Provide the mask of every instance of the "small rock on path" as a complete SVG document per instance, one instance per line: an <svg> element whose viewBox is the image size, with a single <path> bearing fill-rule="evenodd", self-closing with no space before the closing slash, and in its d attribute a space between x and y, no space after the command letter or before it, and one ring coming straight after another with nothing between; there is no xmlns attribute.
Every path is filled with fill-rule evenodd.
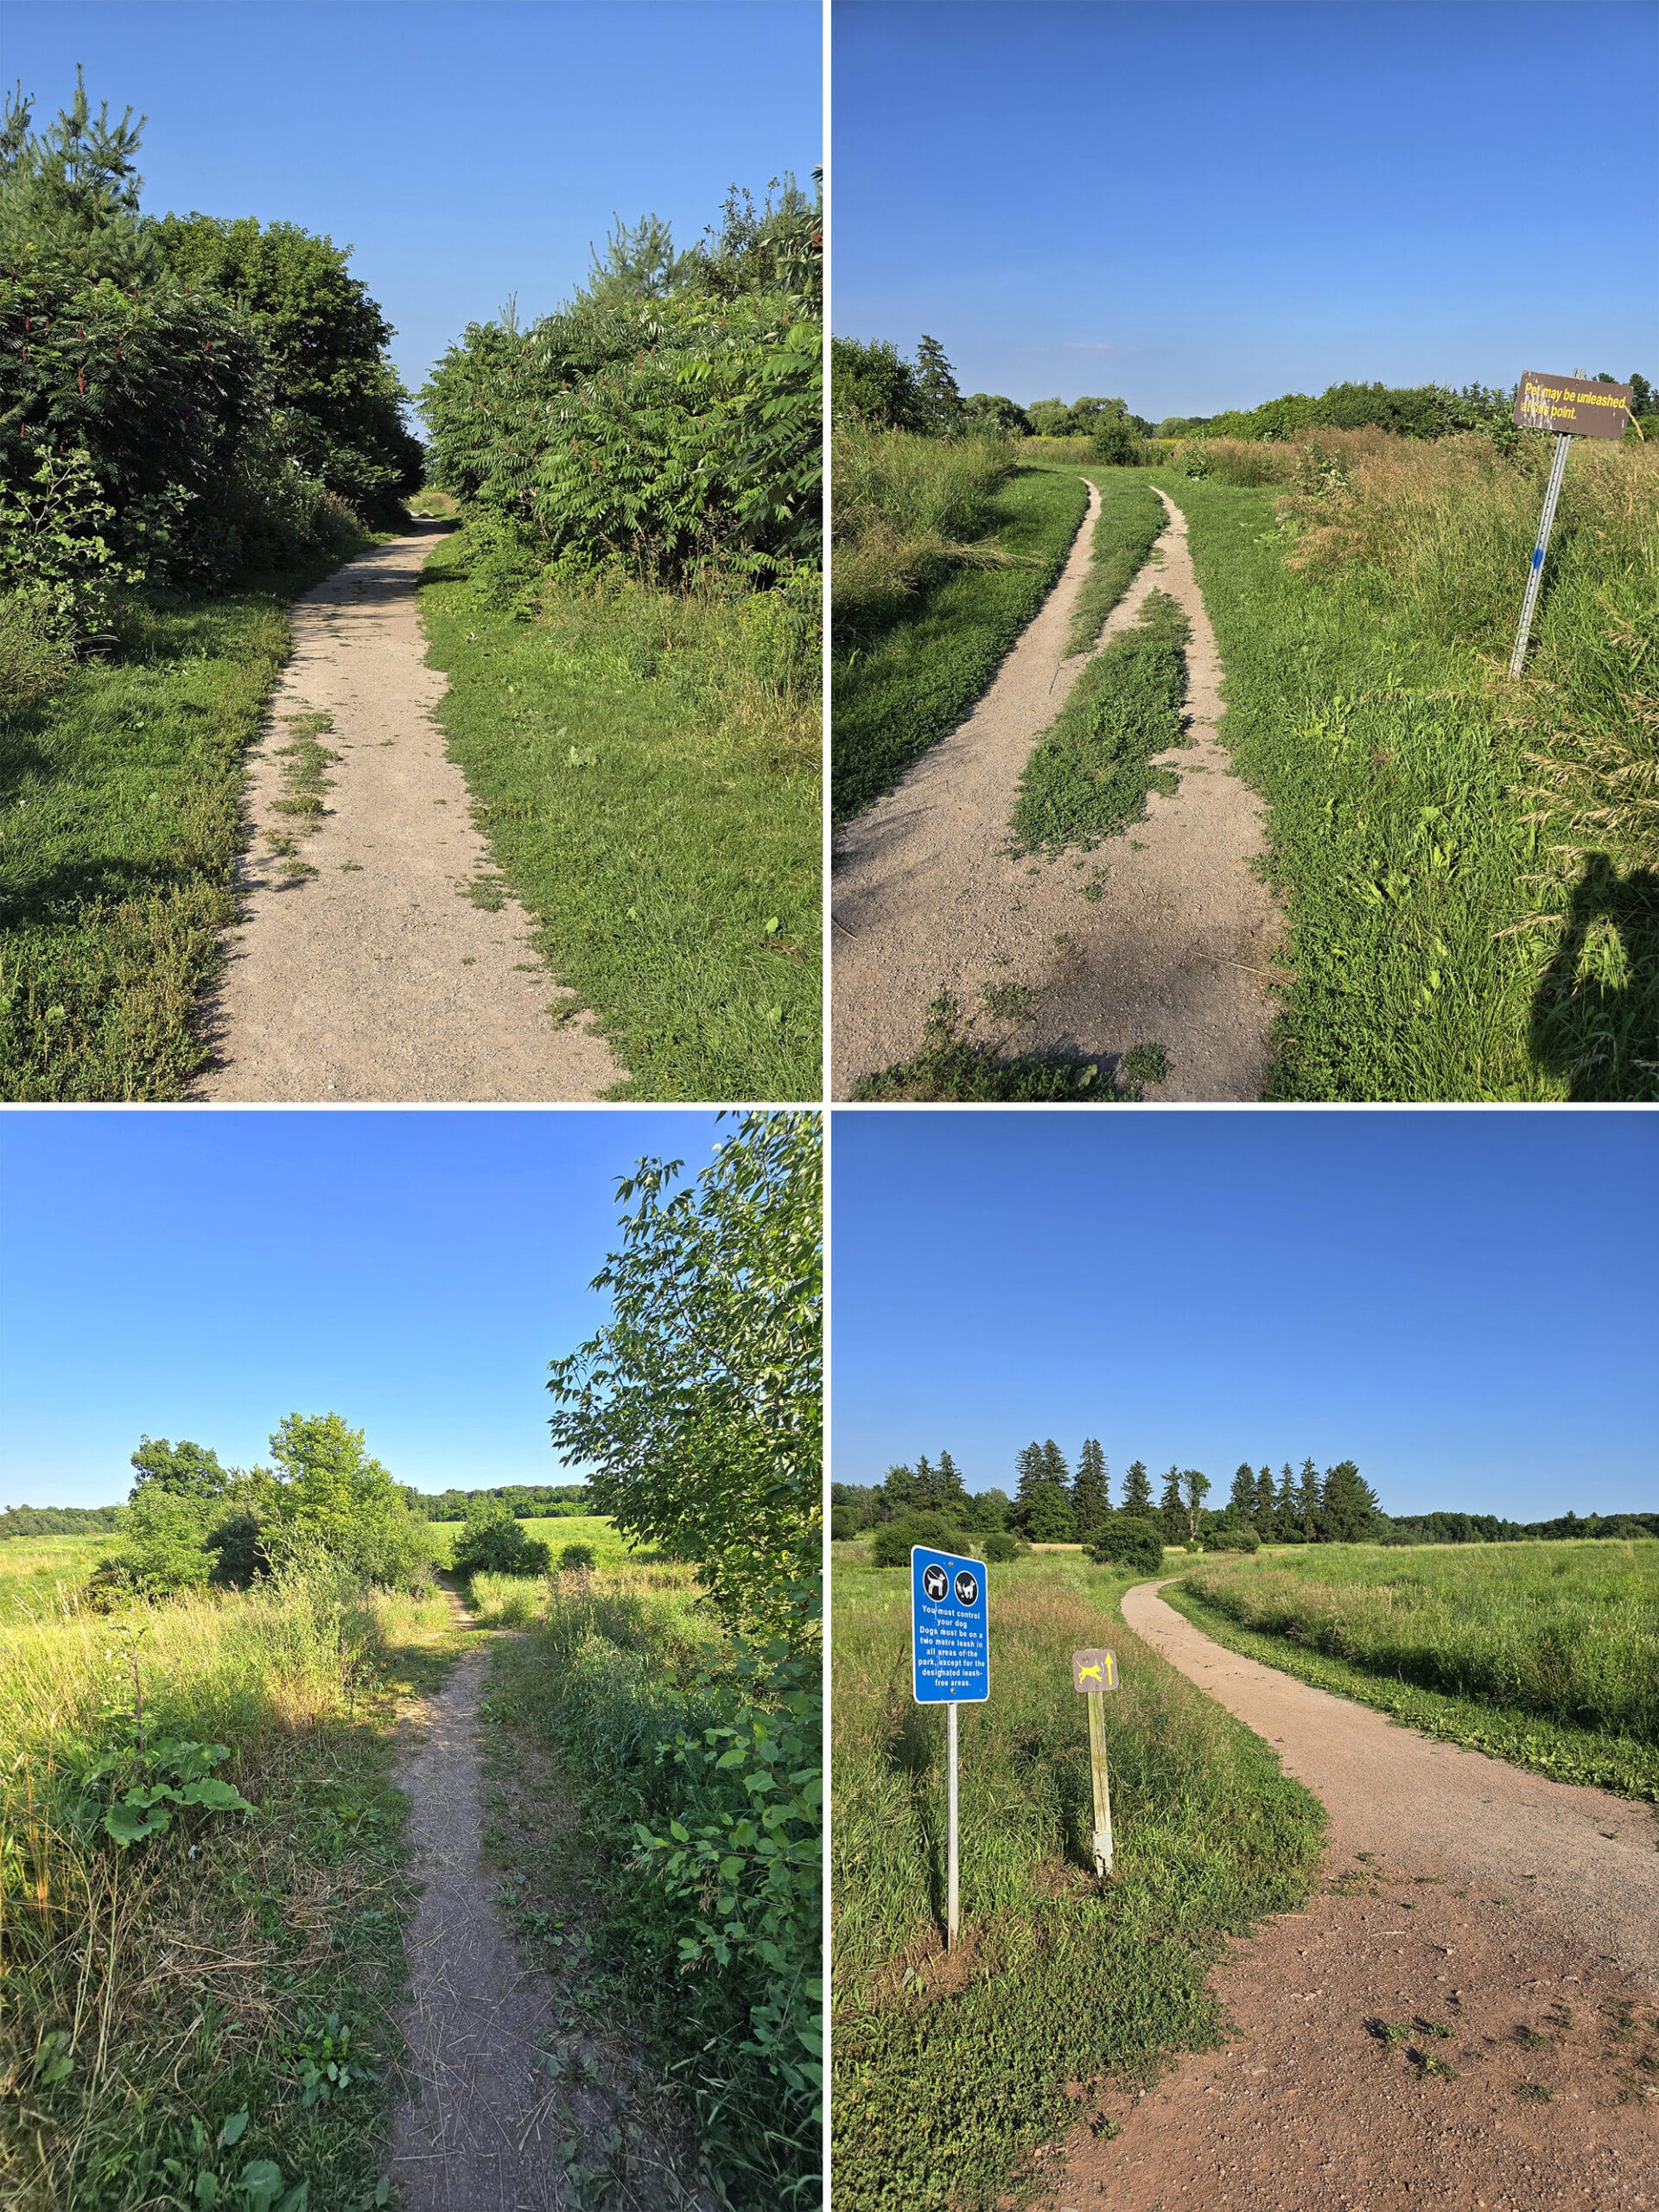
<svg viewBox="0 0 1659 2212"><path fill-rule="evenodd" d="M467 887L495 876L461 771L449 760L434 717L445 678L427 664L416 588L435 531L429 528L372 549L346 563L295 606L292 655L274 696L266 733L251 758L245 806L252 836L240 871L244 912L206 1013L215 1064L191 1094L203 1102L557 1101L594 1099L624 1076L607 1044L547 970L531 942L530 916L503 890L494 912L473 901ZM318 741L334 754L321 827L301 836L278 806L286 791L280 750L293 734L283 718L316 712L333 720ZM316 873L293 876L270 848L277 837L293 838L296 858Z"/></svg>

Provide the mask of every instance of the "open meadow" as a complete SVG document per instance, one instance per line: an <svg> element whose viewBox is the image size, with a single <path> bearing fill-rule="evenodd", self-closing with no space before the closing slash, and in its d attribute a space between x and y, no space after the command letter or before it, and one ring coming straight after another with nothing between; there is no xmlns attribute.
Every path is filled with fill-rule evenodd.
<svg viewBox="0 0 1659 2212"><path fill-rule="evenodd" d="M1567 1780L1659 1802L1659 1541L1605 1541L1395 1547L1320 1545L1305 1552L1266 1549L1246 1560L1217 1559L1187 1567L1165 1598L1218 1641L1324 1688L1382 1708L1408 1725Z"/></svg>
<svg viewBox="0 0 1659 2212"><path fill-rule="evenodd" d="M1215 2044L1223 2024L1205 1983L1226 1934L1301 1902L1319 1858L1322 1817L1315 1800L1281 1773L1274 1753L1141 1643L1122 1622L1117 1602L1135 1575L1055 1553L991 1570L992 1700L962 1710L962 1948L948 1957L944 1944L944 1717L911 1700L908 1573L873 1568L865 1547L837 1544L832 1582L833 1847L836 2201L851 2212L996 2206L1034 2152L1078 2118L1072 2088L1151 2078L1167 2053ZM1071 1688L1071 1650L1104 1643L1117 1649L1124 1688L1105 1701L1116 1853L1103 1893L1090 1862L1090 1789L1085 1707Z"/></svg>

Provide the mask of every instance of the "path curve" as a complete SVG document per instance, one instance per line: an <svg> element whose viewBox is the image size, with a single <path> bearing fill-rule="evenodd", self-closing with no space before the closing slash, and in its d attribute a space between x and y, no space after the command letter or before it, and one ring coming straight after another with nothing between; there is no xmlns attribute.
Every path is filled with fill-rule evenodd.
<svg viewBox="0 0 1659 2212"><path fill-rule="evenodd" d="M1548 1779L1411 1730L1221 1646L1166 1605L1152 1582L1126 1593L1122 1617L1138 1637L1257 1733L1326 1808L1327 1881L1304 1910L1274 1921L1236 1946L1211 1983L1237 2034L1221 2051L1185 2056L1150 2092L1105 2101L1122 2133L1109 2145L1081 2128L1067 2141L1057 2200L1069 2212L1168 2212L1176 2206L1300 2212L1311 2204L1402 2212L1429 2202L1510 2208L1659 2205L1659 2096L1651 2090L1659 2048L1659 1831L1651 1806ZM1366 2028L1367 2019L1395 2021L1451 2075L1423 2073ZM1440 2040L1414 2028L1427 2018L1450 2029ZM1616 2028L1620 2005L1636 2025Z"/></svg>
<svg viewBox="0 0 1659 2212"><path fill-rule="evenodd" d="M433 715L446 683L426 662L416 582L438 529L432 525L363 552L300 600L292 612L293 652L273 698L265 733L251 756L245 807L251 837L239 874L243 914L227 944L227 965L205 1009L214 1065L191 1094L203 1102L557 1101L597 1098L624 1075L605 1041L550 974L531 940L531 917L508 895L494 912L474 903L465 887L495 874L461 771L448 758ZM270 844L294 830L283 812L284 717L315 711L333 717L319 741L336 755L320 828L294 841L296 857L316 873L296 878Z"/></svg>
<svg viewBox="0 0 1659 2212"><path fill-rule="evenodd" d="M1167 521L1152 554L1105 624L1094 652L1135 620L1153 588L1173 596L1189 619L1188 746L1160 757L1181 777L1175 794L1150 793L1146 820L1096 849L1080 870L1075 855L1011 857L1006 850L1020 774L1091 654L1065 657L1073 607L1089 568L1099 494L1091 484L1089 512L1056 587L966 721L913 766L898 787L841 833L834 885L834 1096L847 1097L861 1077L911 1058L920 1046L927 1006L943 992L973 1016L988 985L1022 984L1037 995L1033 1019L1001 1034L1005 1050L1060 1047L1112 1061L1137 1042L1163 1044L1172 1071L1158 1099L1256 1099L1267 1077L1271 1019L1264 971L1279 933L1278 911L1249 864L1266 849L1261 810L1217 740L1222 674L1217 647L1190 559L1185 515L1161 491ZM1107 871L1102 898L1085 902L1080 891L1100 867Z"/></svg>

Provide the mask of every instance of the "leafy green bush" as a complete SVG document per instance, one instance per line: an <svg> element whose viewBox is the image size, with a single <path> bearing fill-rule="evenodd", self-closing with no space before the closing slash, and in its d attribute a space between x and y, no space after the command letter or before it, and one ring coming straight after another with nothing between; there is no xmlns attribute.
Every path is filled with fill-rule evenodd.
<svg viewBox="0 0 1659 2212"><path fill-rule="evenodd" d="M1204 1539L1205 1548L1210 1551L1253 1554L1260 1549L1261 1539L1256 1531L1246 1523L1228 1524L1223 1521L1206 1531Z"/></svg>
<svg viewBox="0 0 1659 2212"><path fill-rule="evenodd" d="M596 1565L596 1554L593 1546L583 1542L575 1542L563 1546L559 1555L558 1567L562 1573L590 1573Z"/></svg>
<svg viewBox="0 0 1659 2212"><path fill-rule="evenodd" d="M871 1553L874 1565L882 1568L907 1567L912 1546L926 1546L957 1553L965 1552L969 1540L963 1528L938 1513L921 1513L882 1523L876 1531Z"/></svg>
<svg viewBox="0 0 1659 2212"><path fill-rule="evenodd" d="M1150 1518L1121 1512L1114 1513L1102 1527L1089 1553L1096 1564L1112 1564L1150 1573L1157 1573L1163 1565L1164 1535L1157 1522Z"/></svg>
<svg viewBox="0 0 1659 2212"><path fill-rule="evenodd" d="M204 1507L199 1503L146 1484L136 1490L124 1529L122 1548L93 1575L92 1586L100 1592L127 1588L150 1597L170 1594L207 1583L213 1564L208 1548Z"/></svg>
<svg viewBox="0 0 1659 2212"><path fill-rule="evenodd" d="M821 562L821 212L790 183L760 210L734 191L714 241L681 254L656 219L613 233L607 255L567 308L523 329L513 317L470 327L442 359L421 396L436 482L459 497L470 525L494 524L482 572L494 590L554 566L561 575L613 567L649 582L678 585L708 571L763 585Z"/></svg>
<svg viewBox="0 0 1659 2212"><path fill-rule="evenodd" d="M456 1541L453 1559L454 1572L464 1577L477 1572L530 1576L547 1573L550 1554L546 1542L530 1537L503 1501L480 1497L470 1506L461 1535Z"/></svg>
<svg viewBox="0 0 1659 2212"><path fill-rule="evenodd" d="M1001 1530L992 1530L979 1540L979 1548L987 1563L996 1564L1007 1563L1030 1555L1031 1547L1009 1532Z"/></svg>

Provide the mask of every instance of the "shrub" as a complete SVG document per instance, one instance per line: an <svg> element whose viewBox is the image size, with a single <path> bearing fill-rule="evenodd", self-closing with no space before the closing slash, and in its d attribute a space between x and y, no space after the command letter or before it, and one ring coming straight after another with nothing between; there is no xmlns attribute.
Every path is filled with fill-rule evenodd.
<svg viewBox="0 0 1659 2212"><path fill-rule="evenodd" d="M1005 1563L1029 1556L1031 1548L1008 1531L996 1530L985 1535L980 1541L980 1548L987 1563Z"/></svg>
<svg viewBox="0 0 1659 2212"><path fill-rule="evenodd" d="M550 1564L550 1548L543 1541L529 1537L505 1501L483 1497L473 1500L452 1560L454 1573L464 1577L478 1572L529 1576L546 1573ZM588 1549L582 1546L566 1547L566 1559L571 1551Z"/></svg>
<svg viewBox="0 0 1659 2212"><path fill-rule="evenodd" d="M1206 1532L1203 1541L1207 1550L1252 1554L1260 1549L1260 1535L1254 1529L1244 1523L1229 1524L1223 1522Z"/></svg>
<svg viewBox="0 0 1659 2212"><path fill-rule="evenodd" d="M968 1539L963 1529L938 1513L920 1513L884 1523L876 1530L872 1555L877 1567L895 1567L907 1566L912 1546L921 1545L961 1554L967 1550Z"/></svg>
<svg viewBox="0 0 1659 2212"><path fill-rule="evenodd" d="M1089 1554L1097 1564L1113 1564L1151 1573L1158 1572L1163 1564L1164 1538L1159 1525L1150 1518L1118 1512L1104 1523Z"/></svg>
<svg viewBox="0 0 1659 2212"><path fill-rule="evenodd" d="M590 1573L596 1565L596 1554L593 1546L584 1542L573 1542L563 1547L559 1555L558 1567L562 1573Z"/></svg>
<svg viewBox="0 0 1659 2212"><path fill-rule="evenodd" d="M200 1503L149 1486L141 1486L136 1493L124 1526L123 1548L92 1578L92 1587L105 1592L122 1586L148 1596L166 1595L206 1584L213 1567L206 1536L203 1509Z"/></svg>
<svg viewBox="0 0 1659 2212"><path fill-rule="evenodd" d="M856 1510L848 1506L836 1506L832 1509L830 1518L830 1535L833 1541L847 1541L855 1540L860 1532L861 1523Z"/></svg>
<svg viewBox="0 0 1659 2212"><path fill-rule="evenodd" d="M48 610L24 590L0 592L0 711L24 709L39 702L69 676L73 667L73 655L55 632Z"/></svg>

